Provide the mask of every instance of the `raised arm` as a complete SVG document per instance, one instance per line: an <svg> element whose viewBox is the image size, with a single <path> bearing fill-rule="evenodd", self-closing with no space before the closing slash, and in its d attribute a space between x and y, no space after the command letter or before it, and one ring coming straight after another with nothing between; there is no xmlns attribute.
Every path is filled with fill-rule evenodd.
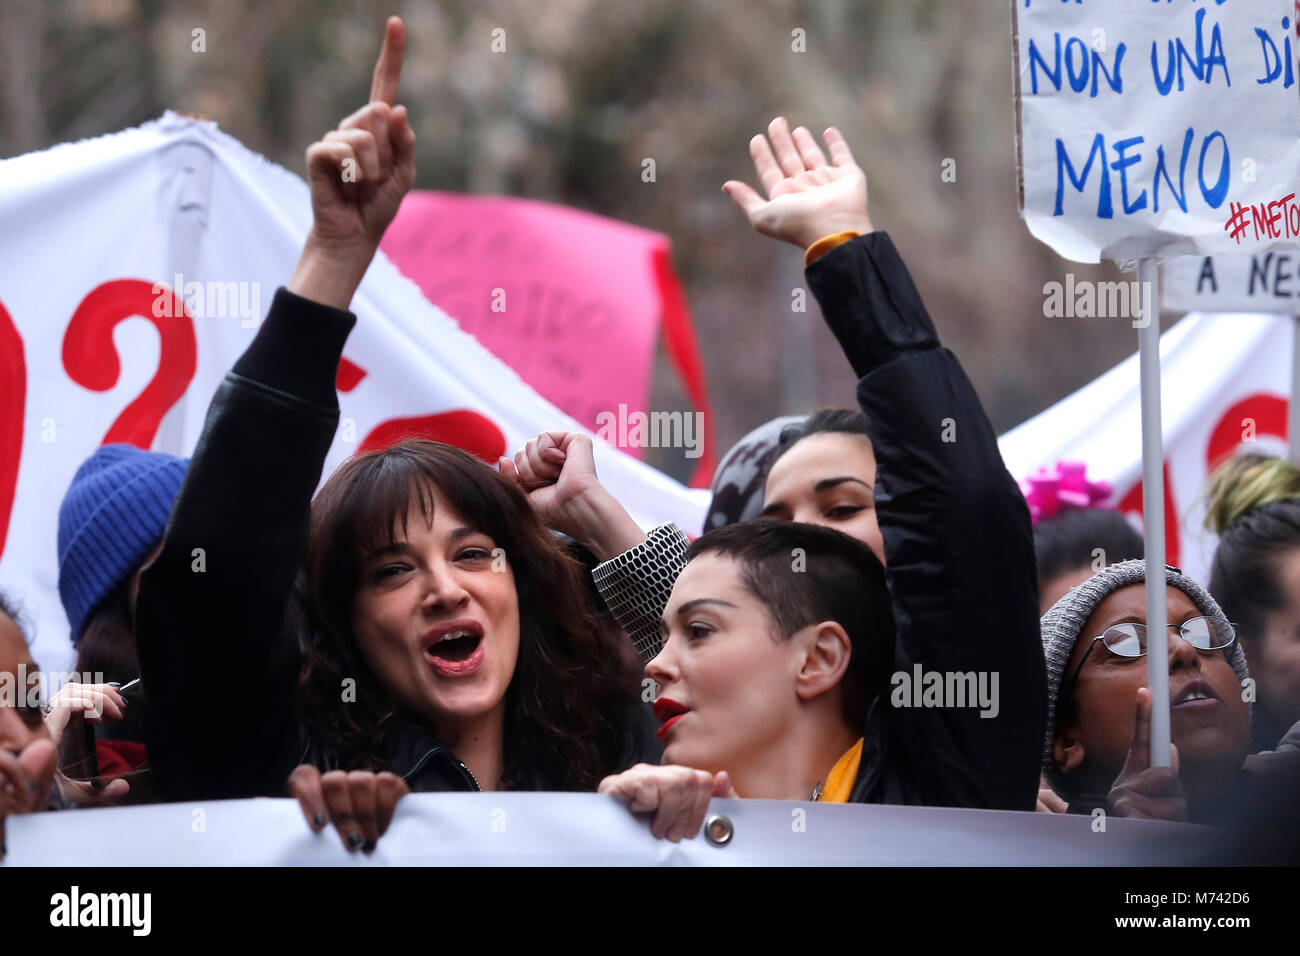
<svg viewBox="0 0 1300 956"><path fill-rule="evenodd" d="M306 151L314 221L288 289L278 290L264 325L218 389L168 525L162 552L142 576L135 624L147 698L146 741L161 793L168 799L206 799L281 792L300 751L293 701L301 664L291 599L307 539L310 503L339 419L334 383L344 343L355 319L346 309L414 176L414 139L404 107L394 106L405 28L392 17L376 70L371 102Z"/></svg>
<svg viewBox="0 0 1300 956"><path fill-rule="evenodd" d="M876 503L896 621L900 670L981 675L997 690L988 707L896 708L882 698L873 709L872 733L884 734L887 763L859 780L859 789L889 800L1024 810L1034 809L1046 700L1044 668L1038 633L1036 579L1028 507L1002 461L992 427L956 358L940 345L934 326L893 243L870 223L866 179L837 129L825 131L829 161L807 129L790 130L780 117L749 148L768 199L734 180L724 186L758 231L804 248L808 283L860 381L857 390L877 462ZM903 793L885 778L896 769Z"/></svg>
<svg viewBox="0 0 1300 956"><path fill-rule="evenodd" d="M513 459L501 458L501 473L516 479L546 523L585 545L601 563L593 569L593 581L616 622L627 633L643 663L653 658L662 647L661 618L673 585L683 566L689 539L675 524L667 523L644 532L598 480L590 437L555 429L529 440Z"/></svg>

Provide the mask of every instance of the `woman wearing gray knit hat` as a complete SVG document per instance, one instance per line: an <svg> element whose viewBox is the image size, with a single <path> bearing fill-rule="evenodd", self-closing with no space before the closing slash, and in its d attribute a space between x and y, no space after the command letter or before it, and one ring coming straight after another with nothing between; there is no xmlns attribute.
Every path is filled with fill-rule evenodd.
<svg viewBox="0 0 1300 956"><path fill-rule="evenodd" d="M1168 651L1173 769L1149 766L1150 691L1146 689L1145 563L1134 559L1112 565L1069 592L1043 616L1041 627L1048 681L1049 713L1042 760L1047 780L1074 812L1089 812L1099 806L1116 815L1213 823L1240 819L1248 810L1277 810L1283 789L1294 783L1300 764L1284 754L1286 767L1249 758L1251 683L1244 653L1232 626L1212 597L1198 584L1176 568L1167 568Z"/></svg>

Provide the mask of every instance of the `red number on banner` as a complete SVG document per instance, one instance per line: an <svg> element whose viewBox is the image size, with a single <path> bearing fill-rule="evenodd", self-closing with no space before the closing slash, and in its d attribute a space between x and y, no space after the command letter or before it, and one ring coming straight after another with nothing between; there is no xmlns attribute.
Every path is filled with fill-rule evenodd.
<svg viewBox="0 0 1300 956"><path fill-rule="evenodd" d="M398 442L407 439L427 439L453 445L493 465L505 454L506 443L504 435L496 424L478 412L466 410L454 410L435 414L387 420L375 427L359 445L358 453L385 449ZM336 377L336 388L343 392L351 392L369 373L348 358L342 358Z"/></svg>
<svg viewBox="0 0 1300 956"><path fill-rule="evenodd" d="M1180 534L1177 510L1170 474L1169 464L1166 460L1163 470L1166 563L1175 566L1179 566L1180 546ZM1143 482L1139 481L1120 501L1118 507L1121 513L1133 513L1141 515L1143 511Z"/></svg>
<svg viewBox="0 0 1300 956"><path fill-rule="evenodd" d="M360 445L358 452L384 449L399 441L412 438L433 440L456 446L494 466L505 453L506 443L504 435L495 423L477 412L466 410L456 410L432 415L387 420L375 427Z"/></svg>
<svg viewBox="0 0 1300 956"><path fill-rule="evenodd" d="M0 302L0 409L4 410L0 418L0 557L4 553L8 527L15 495L22 449L25 416L26 374L23 342L5 307Z"/></svg>
<svg viewBox="0 0 1300 956"><path fill-rule="evenodd" d="M1285 441L1287 437L1288 400L1282 397L1266 393L1255 393L1244 398L1227 409L1213 430L1207 448L1207 476L1239 450L1241 445L1250 443L1261 436L1271 436Z"/></svg>
<svg viewBox="0 0 1300 956"><path fill-rule="evenodd" d="M341 357L336 376L336 389L345 393L353 390L367 374L363 369L345 357Z"/></svg>
<svg viewBox="0 0 1300 956"><path fill-rule="evenodd" d="M196 370L196 345L193 323L182 299L169 289L140 280L123 279L106 282L90 292L76 310L65 333L62 354L64 369L75 382L95 391L105 391L116 385L122 368L111 336L118 322L137 316L150 320L160 332L161 346L158 368L148 385L121 413L103 438L103 445L122 441L148 450L164 415L186 390Z"/></svg>

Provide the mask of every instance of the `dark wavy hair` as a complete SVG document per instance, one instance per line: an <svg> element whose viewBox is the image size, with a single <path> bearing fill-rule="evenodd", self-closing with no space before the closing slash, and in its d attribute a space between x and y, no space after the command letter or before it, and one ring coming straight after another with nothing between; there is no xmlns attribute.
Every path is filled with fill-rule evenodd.
<svg viewBox="0 0 1300 956"><path fill-rule="evenodd" d="M503 789L527 789L539 778L552 790L589 790L614 770L640 686L616 642L622 635L602 633L589 604L581 566L561 548L516 485L479 460L453 446L414 439L351 458L336 471L313 501L304 590L299 593L305 661L300 684L300 704L306 723L344 769L385 770L392 745L391 733L400 709L364 661L350 622L360 580L361 558L368 550L400 541L412 505L428 520L432 517L434 487L467 523L491 537L510 562L519 602L519 655L505 699ZM356 701L343 703L339 689L346 677L356 679Z"/></svg>

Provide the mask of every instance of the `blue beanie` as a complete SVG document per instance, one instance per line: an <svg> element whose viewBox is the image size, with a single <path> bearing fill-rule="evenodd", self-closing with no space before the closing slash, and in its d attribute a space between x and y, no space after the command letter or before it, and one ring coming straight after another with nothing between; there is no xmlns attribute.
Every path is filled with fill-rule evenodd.
<svg viewBox="0 0 1300 956"><path fill-rule="evenodd" d="M58 534L59 593L71 627L74 646L80 640L90 618L104 600L134 574L163 537L171 508L185 477L189 461L123 444L102 445L79 467L60 506Z"/></svg>

